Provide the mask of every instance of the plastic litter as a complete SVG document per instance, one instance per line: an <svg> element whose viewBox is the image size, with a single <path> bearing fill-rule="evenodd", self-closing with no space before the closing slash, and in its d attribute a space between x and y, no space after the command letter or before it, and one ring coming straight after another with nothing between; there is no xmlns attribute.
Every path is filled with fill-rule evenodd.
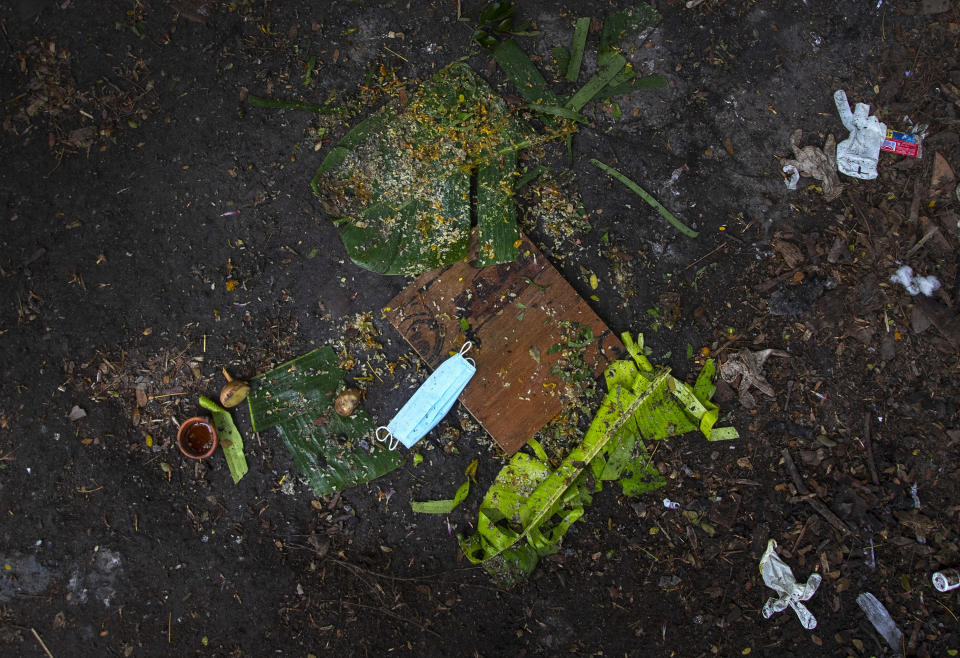
<svg viewBox="0 0 960 658"><path fill-rule="evenodd" d="M792 608L805 629L811 630L817 627L817 621L813 614L800 602L810 600L817 590L822 580L820 574L812 573L803 585L797 583L790 567L775 552L778 543L771 538L760 561L760 570L765 584L779 594L778 598L770 597L762 608L763 618L769 618L775 613L782 612L788 607Z"/></svg>
<svg viewBox="0 0 960 658"><path fill-rule="evenodd" d="M883 151L915 158L920 155L922 135L918 134L904 133L887 129L884 139L881 146L881 150Z"/></svg>
<svg viewBox="0 0 960 658"><path fill-rule="evenodd" d="M679 509L681 505L677 502L673 501L668 498L664 498L663 503L664 507L668 509Z"/></svg>
<svg viewBox="0 0 960 658"><path fill-rule="evenodd" d="M894 651L900 651L902 647L902 633L882 603L872 594L868 592L863 592L857 598L857 603L877 631L887 642Z"/></svg>
<svg viewBox="0 0 960 658"><path fill-rule="evenodd" d="M960 570L953 568L932 573L932 582L935 588L941 592L946 592L960 587Z"/></svg>
<svg viewBox="0 0 960 658"><path fill-rule="evenodd" d="M827 201L831 201L837 198L842 191L842 186L836 172L837 166L836 156L837 146L833 135L828 136L822 149L813 146L799 147L803 134L802 128L792 132L790 143L795 159L782 161L782 171L791 177L785 182L788 189L795 190L801 176L811 176L822 182L824 196Z"/></svg>
<svg viewBox="0 0 960 658"><path fill-rule="evenodd" d="M931 297L934 291L940 288L941 284L937 278L933 276L916 276L912 268L908 265L904 265L899 268L894 275L890 276L890 281L896 283L901 283L912 296L922 293L925 297Z"/></svg>
<svg viewBox="0 0 960 658"><path fill-rule="evenodd" d="M797 167L793 165L786 165L782 167L782 171L790 177L785 182L787 188L791 190L796 190L800 177Z"/></svg>
<svg viewBox="0 0 960 658"><path fill-rule="evenodd" d="M850 132L850 136L837 145L836 154L837 166L840 172L852 177L871 181L877 177L877 163L880 151L887 133L886 125L874 116L869 116L870 106L862 103L857 103L852 113L844 90L837 90L833 96L842 123Z"/></svg>

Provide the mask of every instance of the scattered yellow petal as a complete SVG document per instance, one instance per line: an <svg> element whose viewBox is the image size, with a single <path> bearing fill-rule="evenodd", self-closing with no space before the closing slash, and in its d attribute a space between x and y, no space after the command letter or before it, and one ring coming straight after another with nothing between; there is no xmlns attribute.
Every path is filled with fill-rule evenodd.
<svg viewBox="0 0 960 658"><path fill-rule="evenodd" d="M597 275L593 273L591 273L589 280L590 285L592 290L593 288L595 291L598 287L599 283Z"/></svg>
<svg viewBox="0 0 960 658"><path fill-rule="evenodd" d="M154 443L153 438L151 434L147 434L145 438L145 442L147 447L152 447Z"/></svg>
<svg viewBox="0 0 960 658"><path fill-rule="evenodd" d="M748 655L751 653L752 649L748 647L746 648L745 648L741 651L741 655Z"/></svg>
<svg viewBox="0 0 960 658"><path fill-rule="evenodd" d="M141 333L145 336L148 336L152 334L152 328L147 328Z"/></svg>

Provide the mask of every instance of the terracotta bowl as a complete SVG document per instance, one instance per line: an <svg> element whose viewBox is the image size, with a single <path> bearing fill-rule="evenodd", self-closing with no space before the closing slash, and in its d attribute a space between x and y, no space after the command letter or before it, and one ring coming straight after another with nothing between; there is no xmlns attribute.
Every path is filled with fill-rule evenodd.
<svg viewBox="0 0 960 658"><path fill-rule="evenodd" d="M211 419L204 417L193 417L184 421L180 426L177 436L177 443L179 448L184 455L193 459L201 459L211 456L218 445L218 435Z"/></svg>

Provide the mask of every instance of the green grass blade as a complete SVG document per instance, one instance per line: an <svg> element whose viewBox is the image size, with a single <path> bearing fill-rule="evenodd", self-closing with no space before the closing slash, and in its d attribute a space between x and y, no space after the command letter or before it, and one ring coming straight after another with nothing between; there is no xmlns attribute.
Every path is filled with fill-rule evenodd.
<svg viewBox="0 0 960 658"><path fill-rule="evenodd" d="M589 29L590 21L590 17L583 17L576 20L574 34L570 52L570 57L566 72L566 79L571 82L576 82L579 76L584 50Z"/></svg>
<svg viewBox="0 0 960 658"><path fill-rule="evenodd" d="M292 101L277 99L271 99L248 94L246 100L251 106L263 108L276 109L288 109L308 111L313 113L331 115L347 115L351 113L347 108L334 106L312 104L300 101Z"/></svg>
<svg viewBox="0 0 960 658"><path fill-rule="evenodd" d="M453 499L426 501L421 502L411 501L411 507L414 512L432 514L446 514L451 512L469 495L470 483L468 478L458 489Z"/></svg>
<svg viewBox="0 0 960 658"><path fill-rule="evenodd" d="M626 65L626 59L620 55L613 55L609 60L601 71L596 74L565 104L565 108L573 111L578 112L600 92Z"/></svg>
<svg viewBox="0 0 960 658"><path fill-rule="evenodd" d="M548 88L545 80L540 72L525 53L524 53L512 39L501 42L493 51L493 57L522 97L530 104L557 105L557 99Z"/></svg>
<svg viewBox="0 0 960 658"><path fill-rule="evenodd" d="M633 181L618 171L596 159L591 159L591 163L626 186L654 208L678 230L685 235L691 238L696 238L699 233L691 229L681 222L668 210L657 201L648 193Z"/></svg>
<svg viewBox="0 0 960 658"><path fill-rule="evenodd" d="M618 84L615 78L604 91L605 95L611 96L628 93L633 91L666 87L668 83L666 76L657 74L643 77L632 77L625 81Z"/></svg>
<svg viewBox="0 0 960 658"><path fill-rule="evenodd" d="M581 123L588 123L587 118L581 114L573 110L564 107L554 106L550 106L535 104L525 106L534 111L562 118Z"/></svg>

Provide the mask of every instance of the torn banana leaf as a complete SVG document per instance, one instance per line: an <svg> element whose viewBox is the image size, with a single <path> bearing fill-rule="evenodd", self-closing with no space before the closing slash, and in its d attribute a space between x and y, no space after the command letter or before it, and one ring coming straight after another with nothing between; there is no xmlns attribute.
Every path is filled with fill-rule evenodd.
<svg viewBox="0 0 960 658"><path fill-rule="evenodd" d="M244 447L242 437L236 427L229 411L211 399L201 395L199 402L201 407L210 411L213 418L214 426L219 436L219 444L223 452L234 483L235 485L248 471L248 466L244 454Z"/></svg>
<svg viewBox="0 0 960 658"><path fill-rule="evenodd" d="M333 216L351 259L361 266L382 274L415 275L466 258L471 229L471 182L476 179L480 266L514 261L518 236L511 188L516 172L516 151L525 144L525 126L509 112L501 99L465 64L454 62L423 83L404 106L390 104L353 128L326 157L310 183L325 210Z"/></svg>
<svg viewBox="0 0 960 658"><path fill-rule="evenodd" d="M591 503L591 493L599 490L603 481L618 481L625 495L634 496L662 487L665 481L651 462L643 441L667 438L699 428L710 440L736 437L734 428L713 429L718 411L709 399L713 392L714 365L710 360L693 387L672 377L666 369L655 369L643 353L642 334L635 343L629 334L623 334L622 340L633 360L619 360L610 365L605 373L608 391L583 440L554 471L541 446L533 439L527 444L533 454L518 452L500 472L481 503L476 534L468 538L459 537L463 552L471 562L480 563L499 581L509 583L532 571L539 557L557 552L568 527L583 515L585 507ZM587 478L587 467L592 473L596 484L591 490Z"/></svg>
<svg viewBox="0 0 960 658"><path fill-rule="evenodd" d="M403 460L399 452L389 450L373 438L374 423L364 409L358 408L351 416L342 417L333 410L333 401L343 379L343 372L337 364L337 356L331 348L325 347L313 351L253 379L248 400L253 429L258 432L276 426L299 471L317 496L343 490L374 479L397 468Z"/></svg>

